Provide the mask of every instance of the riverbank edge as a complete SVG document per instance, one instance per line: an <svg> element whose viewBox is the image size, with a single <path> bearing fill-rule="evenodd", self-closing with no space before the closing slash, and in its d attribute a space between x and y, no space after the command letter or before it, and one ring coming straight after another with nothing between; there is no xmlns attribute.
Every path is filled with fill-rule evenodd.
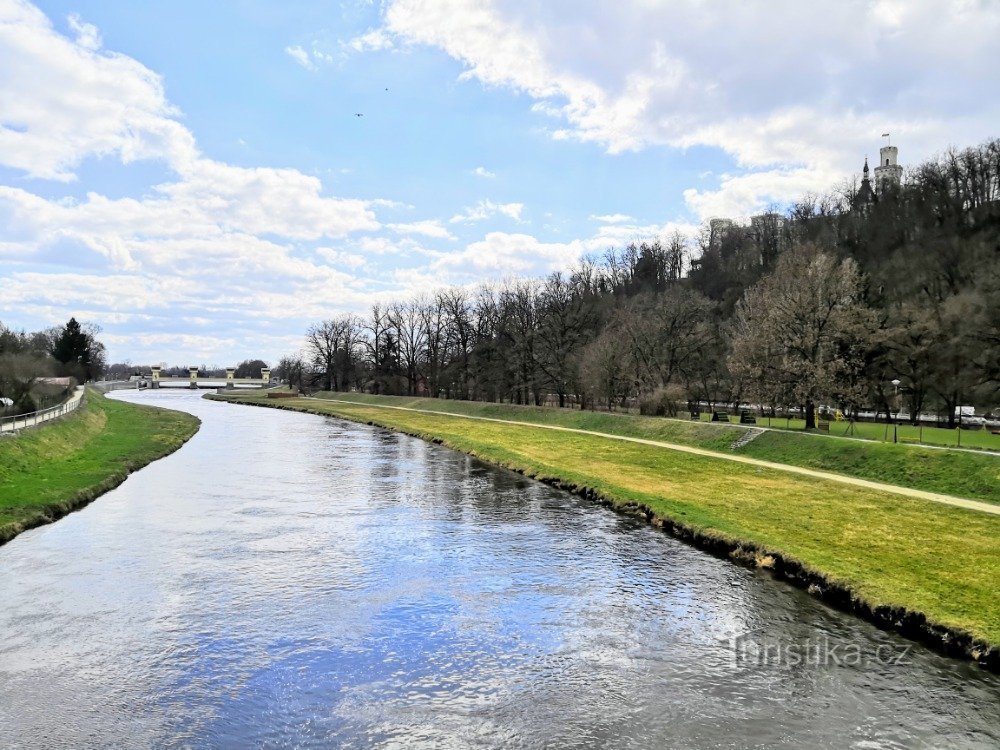
<svg viewBox="0 0 1000 750"><path fill-rule="evenodd" d="M238 398L208 394L204 398L235 404L278 409L341 419L409 435L471 456L497 467L513 471L529 478L568 492L619 513L637 518L681 541L719 558L747 567L765 570L777 580L789 583L837 609L854 615L887 631L896 633L923 644L944 655L973 661L989 671L1000 674L1000 644L991 644L963 630L934 622L924 613L903 607L871 604L846 585L792 557L749 541L698 528L656 512L644 504L621 500L590 487L567 481L560 477L536 474L521 467L464 449L434 435L368 419L356 419L304 407L289 405L277 400L273 402L245 401Z"/></svg>
<svg viewBox="0 0 1000 750"><path fill-rule="evenodd" d="M322 392L312 396L319 400L339 401L345 398L375 406L443 412L463 417L525 422L540 426L609 434L624 440L634 439L668 443L726 455L735 461L747 459L780 464L791 471L802 470L834 475L840 478L893 485L905 493L909 490L993 504L1000 513L1000 483L997 476L1000 455L982 451L962 451L880 443L805 432L791 432L723 422L716 423L610 412L595 412L547 407L402 396L376 396L360 393Z"/></svg>
<svg viewBox="0 0 1000 750"><path fill-rule="evenodd" d="M163 451L137 461L128 460L123 468L110 474L97 484L79 489L66 499L50 503L41 507L25 519L0 525L0 547L26 531L55 522L73 512L81 509L108 492L122 484L130 475L156 461L177 451L197 433L201 425L201 420L190 414L195 421L189 434L178 439L164 444ZM39 430L58 424L81 415L83 410L79 409L47 424L37 426ZM177 411L143 404L135 404L143 409L151 409L161 411ZM91 391L87 396L91 398L95 392Z"/></svg>

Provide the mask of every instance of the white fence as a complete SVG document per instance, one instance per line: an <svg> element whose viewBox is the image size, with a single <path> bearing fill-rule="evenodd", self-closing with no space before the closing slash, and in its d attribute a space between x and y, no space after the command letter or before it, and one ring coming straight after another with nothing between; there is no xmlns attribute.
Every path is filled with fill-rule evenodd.
<svg viewBox="0 0 1000 750"><path fill-rule="evenodd" d="M58 418L75 410L85 401L85 390L84 386L78 386L70 398L58 405L34 412L8 417L0 417L0 432L14 432L28 427L32 427L50 420Z"/></svg>

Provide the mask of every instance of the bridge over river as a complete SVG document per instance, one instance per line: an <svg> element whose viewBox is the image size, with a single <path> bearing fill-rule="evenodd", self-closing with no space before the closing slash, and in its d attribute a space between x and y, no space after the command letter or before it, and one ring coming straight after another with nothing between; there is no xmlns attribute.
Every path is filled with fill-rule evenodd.
<svg viewBox="0 0 1000 750"><path fill-rule="evenodd" d="M189 367L189 377L166 377L162 375L160 366L152 366L149 384L151 388L172 387L184 387L192 389L205 388L218 389L216 388L255 387L266 388L271 384L269 368L261 368L261 377L257 378L247 377L236 377L236 367L226 368L226 374L225 378L199 376L199 367Z"/></svg>

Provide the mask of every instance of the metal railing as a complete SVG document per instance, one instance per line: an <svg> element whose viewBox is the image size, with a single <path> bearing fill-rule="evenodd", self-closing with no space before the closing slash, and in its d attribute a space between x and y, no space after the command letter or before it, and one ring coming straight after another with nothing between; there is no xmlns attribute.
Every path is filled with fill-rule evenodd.
<svg viewBox="0 0 1000 750"><path fill-rule="evenodd" d="M76 410L79 406L85 402L85 390L84 386L78 386L70 397L65 401L55 406L33 412L7 417L0 417L0 432L12 432L37 425L57 418Z"/></svg>

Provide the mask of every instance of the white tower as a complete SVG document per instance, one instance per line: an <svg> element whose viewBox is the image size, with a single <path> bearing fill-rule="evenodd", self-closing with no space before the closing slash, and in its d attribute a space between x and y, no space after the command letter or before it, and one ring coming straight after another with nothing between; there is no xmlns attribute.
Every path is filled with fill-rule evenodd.
<svg viewBox="0 0 1000 750"><path fill-rule="evenodd" d="M887 145L880 148L880 163L874 170L877 192L882 193L886 187L896 187L900 186L903 170L898 163L898 147Z"/></svg>

